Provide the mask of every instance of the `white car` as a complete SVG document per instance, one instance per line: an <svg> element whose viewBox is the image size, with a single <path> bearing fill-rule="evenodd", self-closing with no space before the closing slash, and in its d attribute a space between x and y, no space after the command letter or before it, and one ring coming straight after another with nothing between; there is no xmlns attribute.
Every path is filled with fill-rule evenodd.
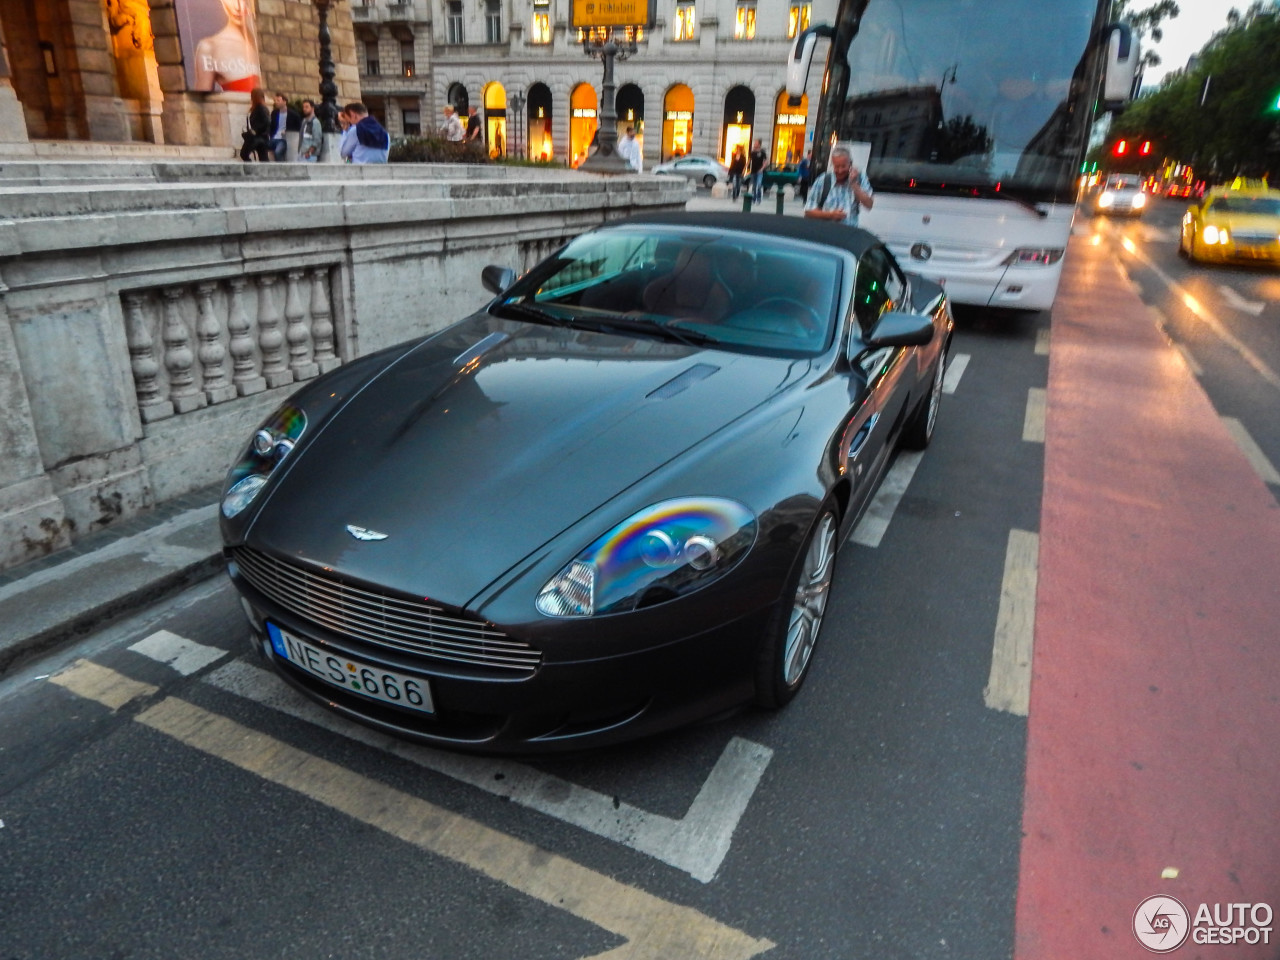
<svg viewBox="0 0 1280 960"><path fill-rule="evenodd" d="M1140 178L1135 175L1113 174L1108 176L1095 197L1093 206L1095 214L1122 215L1141 216L1147 201L1147 195L1143 192Z"/></svg>
<svg viewBox="0 0 1280 960"><path fill-rule="evenodd" d="M708 188L712 187L717 182L727 182L729 177L727 168L713 157L689 154L654 166L652 172L656 174L678 174L695 181Z"/></svg>

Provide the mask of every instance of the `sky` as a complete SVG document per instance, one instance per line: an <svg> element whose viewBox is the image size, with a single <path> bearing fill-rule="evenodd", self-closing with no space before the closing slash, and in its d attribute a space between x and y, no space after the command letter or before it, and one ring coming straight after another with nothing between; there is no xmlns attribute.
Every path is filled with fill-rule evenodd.
<svg viewBox="0 0 1280 960"><path fill-rule="evenodd" d="M1143 87L1156 87L1167 72L1185 67L1188 58L1198 52L1214 33L1225 27L1227 14L1234 7L1243 12L1250 6L1251 0L1178 0L1180 15L1162 22L1163 40L1151 46L1163 60L1158 67L1149 67L1144 71ZM1150 5L1146 0L1136 0L1130 3L1130 8L1138 10ZM1152 43L1148 37L1144 41L1144 51Z"/></svg>

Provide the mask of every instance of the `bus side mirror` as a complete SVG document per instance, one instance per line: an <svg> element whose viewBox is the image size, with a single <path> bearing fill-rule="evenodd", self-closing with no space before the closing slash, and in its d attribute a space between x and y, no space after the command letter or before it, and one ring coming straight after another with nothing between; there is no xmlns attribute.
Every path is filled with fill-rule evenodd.
<svg viewBox="0 0 1280 960"><path fill-rule="evenodd" d="M1134 97L1136 84L1140 76L1140 41L1128 24L1114 23L1105 28L1108 32L1103 93L1104 109L1119 110Z"/></svg>
<svg viewBox="0 0 1280 960"><path fill-rule="evenodd" d="M793 43L787 62L786 87L789 106L799 106L804 94L818 37L822 36L829 38L834 37L834 28L825 24L818 24L798 33Z"/></svg>

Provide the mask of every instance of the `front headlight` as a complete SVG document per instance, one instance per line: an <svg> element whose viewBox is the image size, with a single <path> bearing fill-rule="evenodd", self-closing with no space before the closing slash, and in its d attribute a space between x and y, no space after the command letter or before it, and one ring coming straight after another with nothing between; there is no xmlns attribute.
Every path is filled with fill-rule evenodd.
<svg viewBox="0 0 1280 960"><path fill-rule="evenodd" d="M1213 225L1208 225L1204 227L1202 235L1205 243L1209 245L1222 244L1224 245L1229 243L1229 235L1226 228L1219 228Z"/></svg>
<svg viewBox="0 0 1280 960"><path fill-rule="evenodd" d="M1106 208L1112 206L1114 202L1114 194L1107 192L1105 192L1100 195L1098 202L1098 206L1101 208Z"/></svg>
<svg viewBox="0 0 1280 960"><path fill-rule="evenodd" d="M534 603L539 612L550 617L581 617L632 610L664 602L700 589L729 571L748 552L756 537L756 519L749 509L735 501L720 498L692 497L666 500L643 509L593 542L544 586Z"/></svg>
<svg viewBox="0 0 1280 960"><path fill-rule="evenodd" d="M1134 196L1132 201L1132 205L1135 209L1138 208L1144 207L1146 203L1146 199L1145 194L1139 193Z"/></svg>
<svg viewBox="0 0 1280 960"><path fill-rule="evenodd" d="M223 516L229 519L240 513L252 502L276 468L292 450L306 428L307 418L303 410L287 404L279 410L255 432L246 449L229 475L221 506Z"/></svg>

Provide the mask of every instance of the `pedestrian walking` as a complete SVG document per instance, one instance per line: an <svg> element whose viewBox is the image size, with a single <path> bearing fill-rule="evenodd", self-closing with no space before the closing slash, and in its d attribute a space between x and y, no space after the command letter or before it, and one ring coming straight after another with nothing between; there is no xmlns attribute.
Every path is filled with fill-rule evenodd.
<svg viewBox="0 0 1280 960"><path fill-rule="evenodd" d="M341 151L344 158L355 164L372 164L387 163L390 145L389 134L375 118L369 115L367 107L359 102L348 103L345 110L352 124L342 142Z"/></svg>
<svg viewBox="0 0 1280 960"><path fill-rule="evenodd" d="M323 143L323 130L321 122L315 111L314 100L304 99L302 103L302 114L300 124L300 134L297 161L311 163L318 162Z"/></svg>
<svg viewBox="0 0 1280 960"><path fill-rule="evenodd" d="M617 155L626 162L633 171L642 172L641 144L635 137L635 130L633 126L628 126L624 138L618 142Z"/></svg>
<svg viewBox="0 0 1280 960"><path fill-rule="evenodd" d="M728 169L730 182L732 186L732 200L737 201L740 195L746 169L747 159L742 147L738 145L735 149Z"/></svg>
<svg viewBox="0 0 1280 960"><path fill-rule="evenodd" d="M269 134L271 129L270 114L267 108L265 92L258 86L251 91L251 105L245 121L245 128L242 135L243 145L240 154L242 161L248 162L252 159L262 162L268 162L270 146Z"/></svg>
<svg viewBox="0 0 1280 960"><path fill-rule="evenodd" d="M763 175L768 166L768 153L763 149L761 139L756 139L753 143L753 147L749 155L749 172L751 179L751 186L753 202L757 204L761 203L763 199Z"/></svg>
<svg viewBox="0 0 1280 960"><path fill-rule="evenodd" d="M443 107L444 121L440 131L442 136L446 141L455 143L460 142L464 139L464 132L461 122L457 116L455 108L450 104Z"/></svg>
<svg viewBox="0 0 1280 960"><path fill-rule="evenodd" d="M812 152L807 150L797 167L797 180L796 189L802 201L807 201L808 192L812 176Z"/></svg>

